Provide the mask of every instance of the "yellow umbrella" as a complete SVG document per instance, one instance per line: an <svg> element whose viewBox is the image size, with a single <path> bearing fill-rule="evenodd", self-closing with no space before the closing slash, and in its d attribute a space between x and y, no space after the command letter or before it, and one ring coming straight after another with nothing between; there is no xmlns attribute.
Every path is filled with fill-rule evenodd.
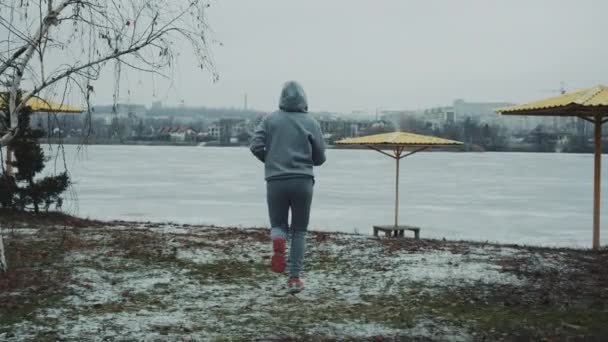
<svg viewBox="0 0 608 342"><path fill-rule="evenodd" d="M344 139L336 142L336 145L346 146L347 145L361 145L377 151L396 160L395 200L395 212L394 225L396 231L399 228L398 219L399 195L399 167L401 159L432 147L462 145L462 142L435 137L403 132L387 133L361 137ZM383 150L392 150L391 154ZM410 151L405 150L409 148L414 148Z"/></svg>
<svg viewBox="0 0 608 342"><path fill-rule="evenodd" d="M30 108L32 112L41 112L64 113L81 113L84 111L77 107L69 106L61 104L35 96L27 101L26 105ZM7 147L6 172L9 176L12 172L12 168L11 164L12 158L12 152L9 145ZM0 101L0 108L5 108L7 104L5 103L5 99L9 93L6 92L1 92Z"/></svg>
<svg viewBox="0 0 608 342"><path fill-rule="evenodd" d="M497 109L498 112L504 115L524 115L547 116L575 116L595 124L595 128L594 196L593 229L593 249L598 249L600 246L600 179L601 175L602 133L602 124L608 121L608 87L600 85L591 88L578 91L525 104Z"/></svg>
<svg viewBox="0 0 608 342"><path fill-rule="evenodd" d="M65 113L80 113L84 111L80 108L66 105L53 102L49 100L43 99L39 97L32 97L27 101L26 105L30 108L32 112L42 112ZM7 106L4 100L5 96L0 96L0 108ZM4 92L3 95L8 93Z"/></svg>

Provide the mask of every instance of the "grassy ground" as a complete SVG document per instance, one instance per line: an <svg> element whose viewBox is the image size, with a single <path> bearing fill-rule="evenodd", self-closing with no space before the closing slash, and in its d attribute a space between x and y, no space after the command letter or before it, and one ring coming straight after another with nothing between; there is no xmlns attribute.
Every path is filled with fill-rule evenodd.
<svg viewBox="0 0 608 342"><path fill-rule="evenodd" d="M268 231L151 223L115 222L101 223L55 214L39 216L2 213L0 223L4 229L10 271L0 276L0 340L14 341L97 340L223 341L242 340L359 340L381 341L402 340L492 341L499 340L605 340L608 334L608 251L557 249L447 241L373 238L366 236L314 232L309 233L304 292L295 296L287 295L284 288L286 276L271 273L269 269L270 250Z"/></svg>

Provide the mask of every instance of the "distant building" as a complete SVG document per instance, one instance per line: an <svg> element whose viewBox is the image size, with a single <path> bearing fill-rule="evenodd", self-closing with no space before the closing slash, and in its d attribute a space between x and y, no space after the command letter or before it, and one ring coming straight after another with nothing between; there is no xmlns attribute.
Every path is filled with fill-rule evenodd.
<svg viewBox="0 0 608 342"><path fill-rule="evenodd" d="M240 135L244 133L250 134L254 132L255 128L255 120L248 119L246 120L242 120L238 122L237 121L233 127L232 137Z"/></svg>
<svg viewBox="0 0 608 342"><path fill-rule="evenodd" d="M326 140L331 141L331 138L336 137L340 138L357 137L369 126L369 122L363 121L348 120L336 119L332 119L328 120L318 120L322 131L327 138Z"/></svg>
<svg viewBox="0 0 608 342"><path fill-rule="evenodd" d="M134 104L126 104L120 103L116 105L116 113L119 118L131 118L135 117L138 118L142 118L146 116L147 111L144 105Z"/></svg>
<svg viewBox="0 0 608 342"><path fill-rule="evenodd" d="M399 126L402 121L409 117L415 117L419 115L418 111L408 110L384 110L380 112L380 120L393 123L395 126Z"/></svg>
<svg viewBox="0 0 608 342"><path fill-rule="evenodd" d="M218 140L220 139L220 135L221 129L219 125L215 124L211 124L208 128L208 135L214 138L214 140Z"/></svg>
<svg viewBox="0 0 608 342"><path fill-rule="evenodd" d="M235 138L237 134L235 134L235 127L243 120L237 119L220 119L218 123L220 131L219 134L219 140L221 144L227 145L232 143L232 138Z"/></svg>
<svg viewBox="0 0 608 342"><path fill-rule="evenodd" d="M353 110L350 114L346 115L351 119L358 120L372 120L376 117L375 114L367 110Z"/></svg>
<svg viewBox="0 0 608 342"><path fill-rule="evenodd" d="M147 116L147 112L146 107L142 105L136 104L130 104L118 103L115 107L112 105L94 106L92 113L93 117L103 119L109 126L114 118L123 119L141 119Z"/></svg>
<svg viewBox="0 0 608 342"><path fill-rule="evenodd" d="M503 102L467 102L461 99L458 99L453 102L453 108L455 117L467 117L476 118L482 120L488 118L496 118L500 114L497 114L495 110L502 107L505 107L514 105L513 103Z"/></svg>
<svg viewBox="0 0 608 342"><path fill-rule="evenodd" d="M458 99L453 102L454 113L456 120L465 120L467 117L473 119L481 123L497 125L505 127L510 130L515 132L530 131L543 122L543 119L525 116L510 116L498 114L495 109L511 106L515 103L503 102L467 102L461 99Z"/></svg>
<svg viewBox="0 0 608 342"><path fill-rule="evenodd" d="M426 122L430 124L434 128L440 128L447 124L452 124L456 122L456 116L454 111L454 107L437 107L433 108L427 109L422 112L422 119Z"/></svg>
<svg viewBox="0 0 608 342"><path fill-rule="evenodd" d="M183 126L163 126L159 131L159 135L169 135L171 141L180 142L188 141L192 141L196 139L197 134L192 128Z"/></svg>
<svg viewBox="0 0 608 342"><path fill-rule="evenodd" d="M501 125L511 129L525 129L527 121L516 117L507 117L497 113L495 109L514 105L514 103L504 102L467 102L461 99L458 99L453 102L454 114L457 120L464 120L467 118L473 119L481 123L488 124Z"/></svg>

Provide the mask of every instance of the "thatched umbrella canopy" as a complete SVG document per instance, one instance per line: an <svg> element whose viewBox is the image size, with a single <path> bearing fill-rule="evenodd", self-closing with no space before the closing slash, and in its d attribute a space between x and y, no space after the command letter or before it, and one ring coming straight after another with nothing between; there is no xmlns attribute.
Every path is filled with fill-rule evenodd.
<svg viewBox="0 0 608 342"><path fill-rule="evenodd" d="M602 147L602 126L608 119L608 87L600 85L594 87L541 100L519 105L497 109L498 112L504 115L560 116L564 117L569 116L578 117L584 120L594 123L595 129L594 191L593 228L593 249L598 249L600 246L600 196L601 161Z"/></svg>
<svg viewBox="0 0 608 342"><path fill-rule="evenodd" d="M462 142L435 137L404 132L389 133L344 139L336 142L336 145L344 146L351 145L358 145L368 147L396 160L395 195L395 212L394 223L395 229L399 227L398 219L399 197L399 168L400 160L421 151L434 147L441 147L462 145Z"/></svg>

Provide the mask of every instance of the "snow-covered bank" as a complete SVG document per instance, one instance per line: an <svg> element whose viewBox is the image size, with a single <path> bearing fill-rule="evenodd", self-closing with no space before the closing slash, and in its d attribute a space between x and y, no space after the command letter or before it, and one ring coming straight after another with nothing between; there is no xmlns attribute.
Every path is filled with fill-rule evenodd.
<svg viewBox="0 0 608 342"><path fill-rule="evenodd" d="M115 222L86 228L17 228L8 237L11 263L16 267L8 281L0 282L0 339L9 341L34 340L148 340L173 341L192 340L373 339L390 340L406 337L435 340L460 340L530 338L553 336L599 336L607 332L608 308L607 276L602 271L608 264L608 253L566 249L534 248L451 241L373 238L367 236L313 232L309 236L304 278L306 290L297 296L285 295L286 275L271 274L269 267L270 248L267 230L145 223ZM20 271L40 272L32 282L18 281Z"/></svg>

